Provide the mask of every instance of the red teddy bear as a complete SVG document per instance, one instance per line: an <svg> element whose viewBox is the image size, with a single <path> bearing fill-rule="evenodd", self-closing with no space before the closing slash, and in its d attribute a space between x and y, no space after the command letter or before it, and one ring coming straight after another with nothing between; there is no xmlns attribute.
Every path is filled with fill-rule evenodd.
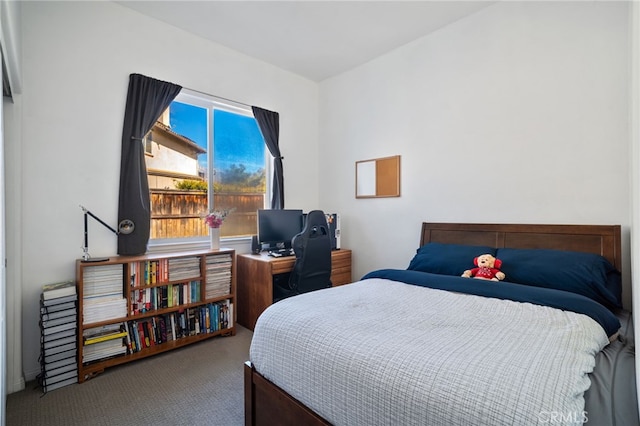
<svg viewBox="0 0 640 426"><path fill-rule="evenodd" d="M496 258L489 254L484 254L474 258L474 263L477 267L463 272L462 277L470 278L471 277L481 279L497 281L505 279L505 274L499 270L502 264L501 260Z"/></svg>

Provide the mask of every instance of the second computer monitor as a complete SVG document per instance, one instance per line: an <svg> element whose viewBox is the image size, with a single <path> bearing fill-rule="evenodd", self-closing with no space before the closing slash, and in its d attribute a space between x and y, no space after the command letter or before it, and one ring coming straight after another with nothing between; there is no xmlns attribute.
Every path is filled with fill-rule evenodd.
<svg viewBox="0 0 640 426"><path fill-rule="evenodd" d="M258 210L258 240L259 244L266 245L268 249L277 248L291 248L291 241L293 237L302 231L303 225L303 211L296 209L276 209L266 210Z"/></svg>

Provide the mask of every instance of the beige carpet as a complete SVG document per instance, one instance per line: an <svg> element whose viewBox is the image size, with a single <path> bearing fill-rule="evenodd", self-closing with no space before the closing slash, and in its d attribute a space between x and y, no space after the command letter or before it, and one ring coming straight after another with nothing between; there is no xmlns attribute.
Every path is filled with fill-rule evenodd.
<svg viewBox="0 0 640 426"><path fill-rule="evenodd" d="M214 338L190 346L110 369L83 384L75 384L43 394L39 388L34 388L35 382L28 383L25 390L7 396L6 424L10 426L27 425L33 426L114 425L241 425L244 421L243 392L243 363L247 360L252 332L238 325L235 336Z"/></svg>

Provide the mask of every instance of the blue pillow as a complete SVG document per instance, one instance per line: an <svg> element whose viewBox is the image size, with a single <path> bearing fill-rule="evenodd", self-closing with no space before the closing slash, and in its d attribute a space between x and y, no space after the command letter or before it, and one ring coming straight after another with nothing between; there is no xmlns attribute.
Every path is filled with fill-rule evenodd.
<svg viewBox="0 0 640 426"><path fill-rule="evenodd" d="M497 250L496 257L502 261L501 271L506 275L505 281L527 285L561 290L583 295L611 309L622 307L621 300L621 283L620 272L603 257L596 254L546 249L523 249L501 248Z"/></svg>
<svg viewBox="0 0 640 426"><path fill-rule="evenodd" d="M453 275L460 276L465 270L474 268L474 258L483 254L491 254L495 257L496 249L488 246L475 246L454 244L432 243L428 243L418 249L416 254L410 263L407 269L417 271L446 275Z"/></svg>

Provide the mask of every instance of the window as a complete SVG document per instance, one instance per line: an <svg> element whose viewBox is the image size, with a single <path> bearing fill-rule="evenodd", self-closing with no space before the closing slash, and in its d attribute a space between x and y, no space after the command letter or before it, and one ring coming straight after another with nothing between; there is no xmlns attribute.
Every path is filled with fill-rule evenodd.
<svg viewBox="0 0 640 426"><path fill-rule="evenodd" d="M187 241L208 236L209 230L202 219L205 214L214 209L233 209L221 228L221 237L239 237L257 234L256 211L265 207L266 191L266 147L258 126L250 108L183 89L155 124L145 144L145 155L151 198L151 240L156 242L167 241Z"/></svg>

